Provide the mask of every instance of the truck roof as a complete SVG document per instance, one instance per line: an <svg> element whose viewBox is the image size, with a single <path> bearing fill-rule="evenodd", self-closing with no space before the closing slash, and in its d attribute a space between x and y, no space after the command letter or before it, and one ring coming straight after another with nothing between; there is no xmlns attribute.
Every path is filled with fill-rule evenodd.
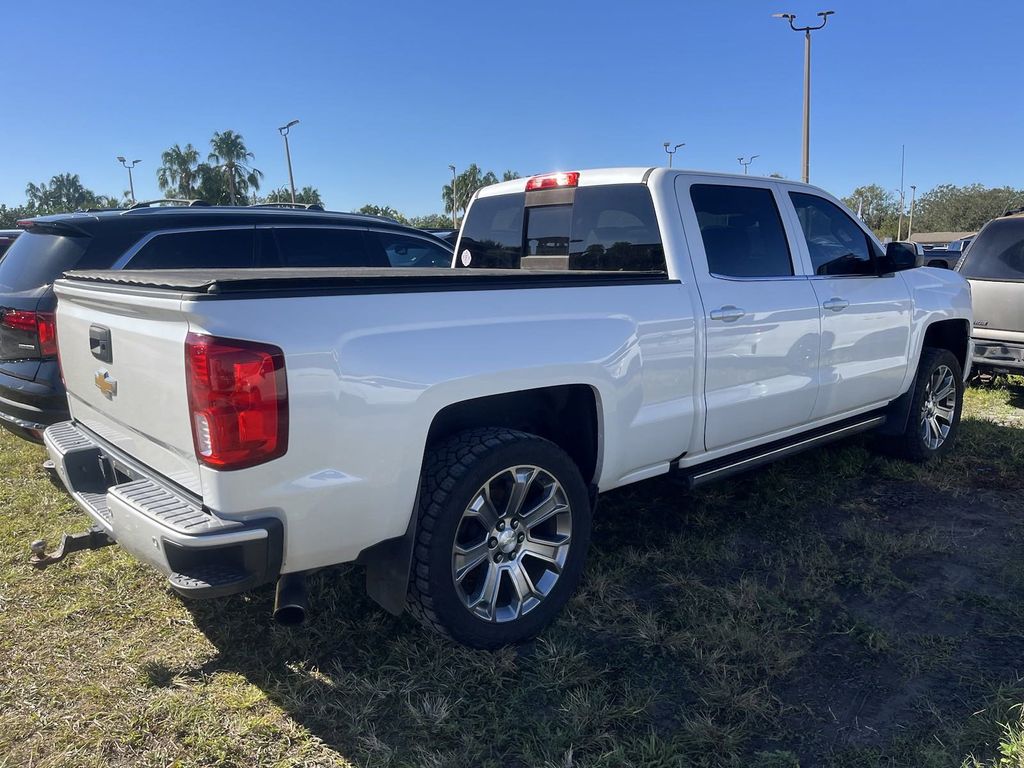
<svg viewBox="0 0 1024 768"><path fill-rule="evenodd" d="M637 184L646 182L655 171L682 176L696 176L764 182L769 181L783 182L789 185L804 187L820 192L825 191L812 185L788 179L693 169L663 167L659 166L635 166L631 167L610 167L579 170L578 187L595 186L611 184ZM534 177L530 176L498 183L482 188L476 193L476 197L488 197L497 195L524 192L528 181Z"/></svg>

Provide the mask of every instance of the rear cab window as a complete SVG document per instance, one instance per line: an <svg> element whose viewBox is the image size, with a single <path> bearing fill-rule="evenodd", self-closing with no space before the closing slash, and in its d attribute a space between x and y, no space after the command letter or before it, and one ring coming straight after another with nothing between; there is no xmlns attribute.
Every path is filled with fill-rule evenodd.
<svg viewBox="0 0 1024 768"><path fill-rule="evenodd" d="M972 279L1002 281L1024 281L1024 216L993 220L983 229L964 254L957 269L964 277Z"/></svg>
<svg viewBox="0 0 1024 768"><path fill-rule="evenodd" d="M646 185L632 183L549 189L481 197L471 205L463 230L455 263L460 268L531 269L667 272L659 227L650 192Z"/></svg>

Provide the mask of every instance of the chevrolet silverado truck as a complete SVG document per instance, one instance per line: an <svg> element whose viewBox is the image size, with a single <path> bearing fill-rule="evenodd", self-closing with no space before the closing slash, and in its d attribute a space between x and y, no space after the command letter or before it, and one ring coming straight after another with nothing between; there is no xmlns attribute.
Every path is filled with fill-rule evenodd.
<svg viewBox="0 0 1024 768"><path fill-rule="evenodd" d="M884 249L838 200L817 188L782 180L645 167L555 173L488 186L474 195L449 269L354 269L72 271L56 284L59 351L72 419L46 429L45 443L62 481L94 523L87 545L117 543L164 574L172 588L185 596L214 597L277 582L276 618L295 623L305 615L304 574L348 561L364 564L369 595L391 612L410 609L423 623L469 646L491 648L532 636L552 620L581 580L597 494L658 475L675 474L684 491L810 447L871 430L888 449L920 462L949 452L957 435L965 376L971 363L971 298L968 283L953 271L915 267L915 249L899 242Z"/></svg>

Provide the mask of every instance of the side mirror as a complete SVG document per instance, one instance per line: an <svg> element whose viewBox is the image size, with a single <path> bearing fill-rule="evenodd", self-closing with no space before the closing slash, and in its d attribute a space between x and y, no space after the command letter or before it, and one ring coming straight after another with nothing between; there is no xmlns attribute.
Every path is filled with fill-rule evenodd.
<svg viewBox="0 0 1024 768"><path fill-rule="evenodd" d="M924 266L925 262L924 250L920 244L909 242L891 242L887 244L882 266L884 272L893 272L902 271Z"/></svg>

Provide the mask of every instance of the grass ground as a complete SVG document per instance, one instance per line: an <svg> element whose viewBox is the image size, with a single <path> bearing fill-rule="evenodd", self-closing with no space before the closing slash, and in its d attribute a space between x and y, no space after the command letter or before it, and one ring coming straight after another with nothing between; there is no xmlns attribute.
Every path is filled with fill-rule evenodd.
<svg viewBox="0 0 1024 768"><path fill-rule="evenodd" d="M39 468L43 451L7 436L0 437L0 766L552 766L742 766L753 768L888 766L1024 767L1024 503L1024 388L1010 386L969 390L959 450L941 463L921 468L882 458L857 441L807 455L688 497L668 482L652 481L603 497L583 586L556 624L532 643L490 654L458 648L425 632L408 617L392 618L366 599L357 568L322 572L311 581L312 620L300 631L271 624L272 592L186 605L164 587L160 578L116 548L83 553L40 574L25 564L30 539L83 528L86 520Z"/></svg>

